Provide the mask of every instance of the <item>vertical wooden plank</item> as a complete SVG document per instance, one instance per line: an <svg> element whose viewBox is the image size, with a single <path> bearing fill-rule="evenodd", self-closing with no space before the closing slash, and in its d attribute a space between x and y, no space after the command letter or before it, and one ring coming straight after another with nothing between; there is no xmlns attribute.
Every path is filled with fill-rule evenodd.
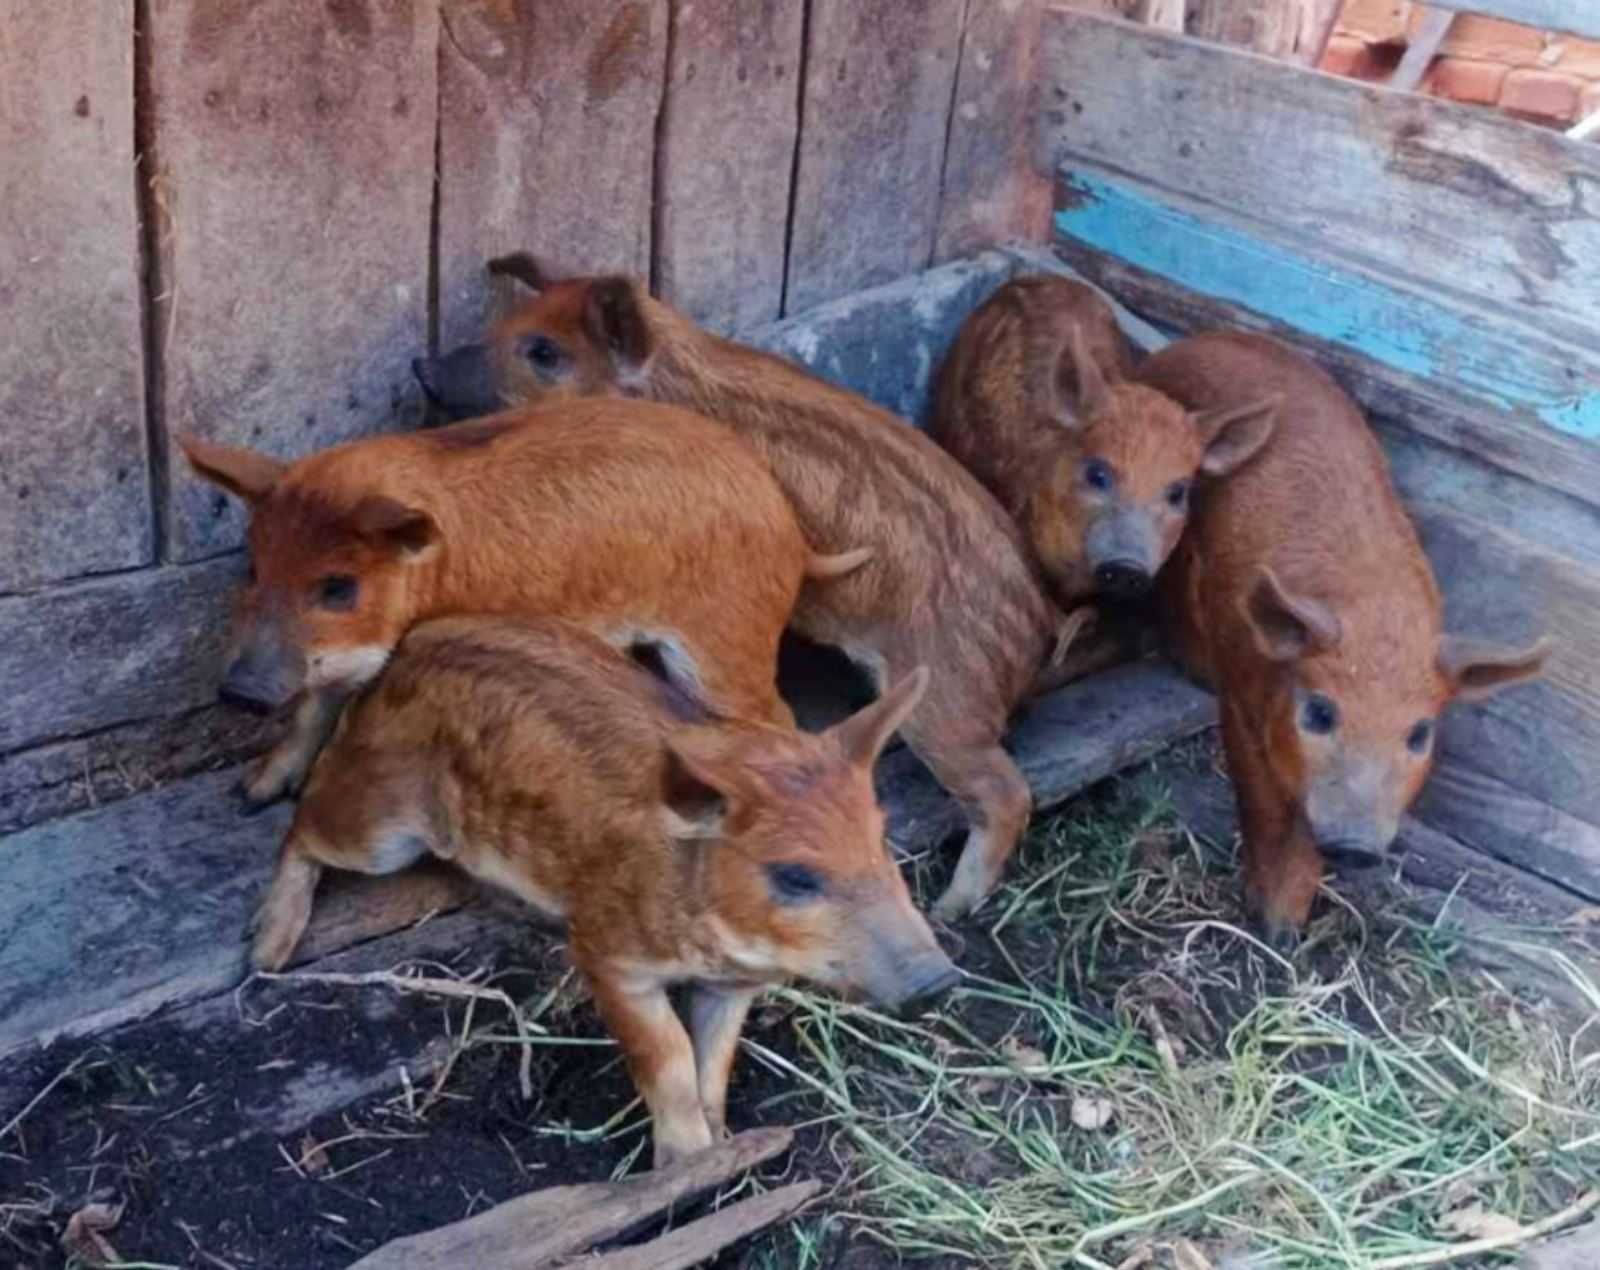
<svg viewBox="0 0 1600 1270"><path fill-rule="evenodd" d="M876 285L925 267L931 259L937 227L939 186L962 20L968 0L898 0L893 4L863 4L853 0L811 0L810 30L786 290L786 312L798 312L847 293Z"/></svg>
<svg viewBox="0 0 1600 1270"><path fill-rule="evenodd" d="M1301 0L1191 0L1187 21L1187 33L1202 39L1236 46L1277 58L1290 58L1298 42L1301 18Z"/></svg>
<svg viewBox="0 0 1600 1270"><path fill-rule="evenodd" d="M663 91L668 13L665 0L443 0L440 71L440 175L439 242L441 341L446 346L479 333L489 297L484 261L506 251L528 249L571 271L618 270L645 275L650 263L652 175L656 117Z"/></svg>
<svg viewBox="0 0 1600 1270"><path fill-rule="evenodd" d="M164 328L167 427L293 456L379 428L408 424L420 417L408 362L426 338L428 241L432 187L437 29L436 0L290 0L269 6L235 0L150 0L151 103L156 132L155 201L161 212L161 273L165 296L155 315ZM174 456L168 542L174 559L193 559L231 547L239 541L244 517L235 503L191 477L180 456Z"/></svg>
<svg viewBox="0 0 1600 1270"><path fill-rule="evenodd" d="M798 122L804 0L673 0L670 57L657 154L656 283L661 297L705 324L726 331L773 321L780 315L790 187Z"/></svg>
<svg viewBox="0 0 1600 1270"><path fill-rule="evenodd" d="M963 38L943 173L935 261L950 260L1012 238L1040 242L1048 237L1051 194L1049 166L1035 167L1032 142L1035 107L1035 74L1042 10L1042 0L998 0L970 5Z"/></svg>
<svg viewBox="0 0 1600 1270"><path fill-rule="evenodd" d="M133 0L0 0L0 310L6 325L0 344L0 593L53 580L148 563L153 551L145 426L133 141Z"/></svg>

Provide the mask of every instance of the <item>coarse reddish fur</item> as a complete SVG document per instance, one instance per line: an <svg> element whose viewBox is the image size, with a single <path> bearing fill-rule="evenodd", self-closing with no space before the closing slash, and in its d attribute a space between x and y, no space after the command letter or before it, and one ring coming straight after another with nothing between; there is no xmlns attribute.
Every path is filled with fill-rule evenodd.
<svg viewBox="0 0 1600 1270"><path fill-rule="evenodd" d="M230 674L267 683L253 698L274 707L306 687L296 729L256 772L246 793L260 803L298 784L333 720L339 697L375 676L406 630L421 619L463 612L566 616L620 644L654 644L669 670L693 681L718 708L752 719L792 720L774 686L778 642L807 571L836 572L838 562L813 558L788 501L757 454L727 430L680 409L640 402L593 401L522 409L459 427L363 440L283 464L253 453L192 440L184 444L198 471L251 503L249 539L254 575L237 600ZM342 577L358 584L353 605L331 607L319 596L328 579Z"/></svg>
<svg viewBox="0 0 1600 1270"><path fill-rule="evenodd" d="M348 708L308 782L259 917L253 957L258 966L276 970L289 960L308 920L323 867L387 874L428 855L444 858L567 925L570 949L653 1114L657 1164L706 1147L724 1131L726 1085L745 1013L762 984L799 976L896 1006L947 986L958 974L933 939L886 847L871 776L876 754L926 684L925 671L908 676L872 706L824 734L716 718L582 629L563 621L459 617L423 623L406 635L385 675ZM665 995L679 981L693 984L688 1034Z"/></svg>
<svg viewBox="0 0 1600 1270"><path fill-rule="evenodd" d="M1222 476L1249 459L1271 433L1274 402L1264 401L1219 414L1195 415L1148 386L1129 381L1134 359L1110 306L1091 286L1066 278L1036 274L1015 279L1000 287L966 322L941 369L932 434L1015 516L1058 600L1069 608L1104 591L1145 589L1171 553L1187 520L1191 487L1198 476Z"/></svg>
<svg viewBox="0 0 1600 1270"><path fill-rule="evenodd" d="M964 807L972 827L954 879L937 906L942 916L956 916L975 908L994 885L1030 814L1031 791L999 742L1012 711L1041 681L1085 617L1064 617L1046 595L1015 524L989 493L926 435L863 399L784 360L713 335L649 296L630 278L608 277L555 281L492 327L487 342L418 368L432 396L452 406L449 378L466 368L466 382L507 403L606 394L674 402L726 424L762 452L794 505L804 532L820 551L870 544L873 559L842 582L804 588L792 624L810 639L840 647L884 684L922 663L932 671L931 688L902 735ZM518 274L535 283L546 281L530 261Z"/></svg>
<svg viewBox="0 0 1600 1270"><path fill-rule="evenodd" d="M1470 644L1443 634L1441 596L1419 540L1395 493L1381 447L1354 404L1321 369L1279 342L1251 334L1217 333L1182 340L1145 361L1138 377L1191 409L1212 408L1265 392L1280 393L1285 402L1275 434L1259 456L1227 481L1199 490L1189 527L1163 578L1162 599L1176 653L1190 670L1219 691L1224 743L1240 809L1246 892L1275 931L1296 928L1306 921L1324 869L1321 848L1373 861L1386 850L1431 767L1436 717L1453 697L1475 698L1539 672L1545 648L1508 650ZM1325 733L1312 726L1314 697L1333 706L1337 725Z"/></svg>

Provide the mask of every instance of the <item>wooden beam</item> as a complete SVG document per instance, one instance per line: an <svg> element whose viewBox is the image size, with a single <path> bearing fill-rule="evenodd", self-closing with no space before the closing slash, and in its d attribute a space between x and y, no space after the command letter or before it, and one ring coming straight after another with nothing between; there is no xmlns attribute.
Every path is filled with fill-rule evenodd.
<svg viewBox="0 0 1600 1270"><path fill-rule="evenodd" d="M1058 164L1092 168L1254 226L1262 237L1299 245L1309 257L1343 261L1401 286L1433 291L1500 321L1518 321L1592 357L1596 325L1593 297L1600 292L1600 210L1589 192L1600 185L1600 150L1496 112L1320 74L1237 50L1061 9L1045 13L1041 77L1040 149Z"/></svg>
<svg viewBox="0 0 1600 1270"><path fill-rule="evenodd" d="M1401 91L1415 91L1427 72L1454 20L1455 14L1448 9L1424 6L1422 18L1416 33L1409 42L1400 62L1386 83L1388 87Z"/></svg>

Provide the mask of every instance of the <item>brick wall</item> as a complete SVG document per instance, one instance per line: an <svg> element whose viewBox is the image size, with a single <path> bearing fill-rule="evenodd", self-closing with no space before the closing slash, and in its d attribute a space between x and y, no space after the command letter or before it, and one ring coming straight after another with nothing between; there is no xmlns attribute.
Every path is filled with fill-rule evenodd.
<svg viewBox="0 0 1600 1270"><path fill-rule="evenodd" d="M1565 129L1600 108L1600 42L1470 14L1457 15L1419 90L1465 103L1493 106L1535 123ZM1421 21L1424 6L1411 0L1346 0L1320 65L1323 70L1350 77L1382 81L1394 70Z"/></svg>

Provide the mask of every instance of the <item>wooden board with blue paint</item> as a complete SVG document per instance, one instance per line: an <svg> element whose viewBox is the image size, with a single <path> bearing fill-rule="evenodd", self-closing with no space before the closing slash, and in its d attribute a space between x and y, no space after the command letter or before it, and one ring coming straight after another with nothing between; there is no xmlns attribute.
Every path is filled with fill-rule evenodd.
<svg viewBox="0 0 1600 1270"><path fill-rule="evenodd" d="M1502 320L1514 319L1578 347L1593 347L1594 299L1600 288L1600 149L1495 112L1317 73L1232 49L1092 16L1052 9L1046 16L1039 88L1041 149L1056 161L1095 168L1240 218L1271 237L1362 265L1385 277L1424 288Z"/></svg>
<svg viewBox="0 0 1600 1270"><path fill-rule="evenodd" d="M1567 32L1600 39L1600 5L1593 0L1427 0L1431 7L1498 18L1543 30Z"/></svg>

